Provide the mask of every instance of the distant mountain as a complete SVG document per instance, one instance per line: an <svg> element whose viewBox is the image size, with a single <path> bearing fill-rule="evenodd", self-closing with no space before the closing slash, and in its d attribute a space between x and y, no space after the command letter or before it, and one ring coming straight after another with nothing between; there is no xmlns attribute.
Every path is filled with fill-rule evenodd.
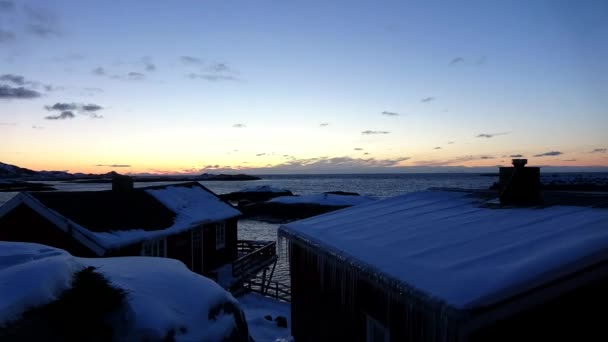
<svg viewBox="0 0 608 342"><path fill-rule="evenodd" d="M29 169L20 167L13 165L0 162L0 179L8 179L31 180L41 181L48 180L68 180L86 178L101 178L110 177L117 173L113 172L103 174L87 174L79 173L73 174L63 171L36 171Z"/></svg>
<svg viewBox="0 0 608 342"><path fill-rule="evenodd" d="M31 176L36 174L36 171L31 170L26 168L22 168L17 166L0 162L0 178L15 178Z"/></svg>
<svg viewBox="0 0 608 342"><path fill-rule="evenodd" d="M74 180L85 183L102 183L111 182L111 178L119 174L113 171L103 174L70 173L63 171L36 171L0 162L0 179L4 179L28 181L52 181L63 180L67 181ZM134 181L141 182L177 181L228 181L259 180L259 177L242 174L233 175L221 174L217 175L204 173L200 175L161 175L139 176L133 176Z"/></svg>

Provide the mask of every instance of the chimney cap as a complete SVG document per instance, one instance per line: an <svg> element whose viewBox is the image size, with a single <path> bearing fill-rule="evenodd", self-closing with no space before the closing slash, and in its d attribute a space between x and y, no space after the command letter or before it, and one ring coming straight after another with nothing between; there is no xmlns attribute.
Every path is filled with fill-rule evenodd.
<svg viewBox="0 0 608 342"><path fill-rule="evenodd" d="M515 167L524 167L527 163L527 159L512 159L512 165Z"/></svg>

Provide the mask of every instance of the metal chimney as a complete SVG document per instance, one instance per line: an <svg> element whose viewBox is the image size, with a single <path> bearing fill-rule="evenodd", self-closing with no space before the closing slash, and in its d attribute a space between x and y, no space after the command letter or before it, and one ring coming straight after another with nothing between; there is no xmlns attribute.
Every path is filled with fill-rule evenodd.
<svg viewBox="0 0 608 342"><path fill-rule="evenodd" d="M499 179L500 199L501 205L539 205L542 201L540 186L540 167L524 167L527 163L527 159L512 159L513 167L500 167Z"/></svg>

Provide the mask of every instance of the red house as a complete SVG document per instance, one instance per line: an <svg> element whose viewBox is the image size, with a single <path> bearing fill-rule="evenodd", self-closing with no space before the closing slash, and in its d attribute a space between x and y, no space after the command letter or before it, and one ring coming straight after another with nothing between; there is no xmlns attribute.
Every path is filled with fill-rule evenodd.
<svg viewBox="0 0 608 342"><path fill-rule="evenodd" d="M213 277L217 275L219 269L225 274L223 266L236 262L239 275L232 271L232 280L259 271L276 260L275 243L237 241L237 218L241 213L203 186L196 182L139 188L133 188L131 180L119 179L113 183L113 189L105 191L53 192L22 192L0 208L0 240L34 242L64 249L74 255L86 257L147 256L167 257L180 260L195 272ZM263 258L255 254L256 263L247 262L253 253L264 247ZM242 264L247 264L247 269L243 269ZM251 253L240 253L245 250Z"/></svg>

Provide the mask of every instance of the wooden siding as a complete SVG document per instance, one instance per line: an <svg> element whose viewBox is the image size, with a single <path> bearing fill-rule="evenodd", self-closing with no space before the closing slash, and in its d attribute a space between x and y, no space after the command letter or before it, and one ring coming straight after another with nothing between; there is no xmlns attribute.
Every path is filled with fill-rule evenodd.
<svg viewBox="0 0 608 342"><path fill-rule="evenodd" d="M210 272L220 267L237 259L237 219L230 219L225 222L225 244L224 248L218 249L216 247L216 224L204 225L203 232L204 239L203 243L204 263L204 273Z"/></svg>
<svg viewBox="0 0 608 342"><path fill-rule="evenodd" d="M66 250L73 255L85 257L95 257L94 253L52 223L24 204L20 204L10 212L0 218L0 240L20 242L29 242L42 244Z"/></svg>

